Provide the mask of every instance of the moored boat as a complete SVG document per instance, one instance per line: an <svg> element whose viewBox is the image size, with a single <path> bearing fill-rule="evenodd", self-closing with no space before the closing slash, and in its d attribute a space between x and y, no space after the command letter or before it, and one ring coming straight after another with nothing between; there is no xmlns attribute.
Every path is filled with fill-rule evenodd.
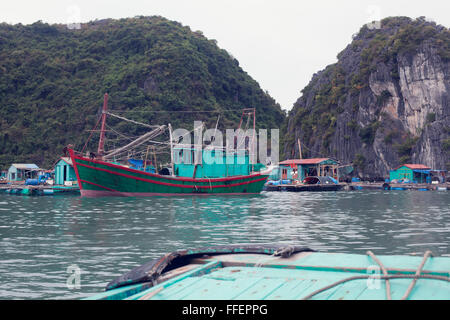
<svg viewBox="0 0 450 320"><path fill-rule="evenodd" d="M434 257L429 250L423 256L385 255L377 256L370 251L365 254L327 253L317 252L306 247L282 245L237 245L205 248L194 250L181 250L170 253L134 269L109 283L104 291L88 299L137 300L203 300L248 300L292 300L303 299L338 300L421 299L450 300L450 257Z"/></svg>
<svg viewBox="0 0 450 320"><path fill-rule="evenodd" d="M107 112L107 94L105 94L102 116L102 123L97 154L90 153L86 156L70 147L67 149L71 158L82 196L150 196L228 194L257 194L261 192L270 173L271 169L259 164L251 164L249 150L226 150L220 149L220 156L215 155L216 149L212 148L203 149L204 145L199 146L190 145L182 145L177 148L173 146L175 138L172 137L172 130L170 125L152 126L154 129L124 146L107 152L104 150L106 114L113 115ZM170 142L165 145L170 145L171 164L158 172L155 167L156 163L151 164L152 170L148 170L147 163L148 147L144 159L140 160L141 167L132 167L116 161L116 157L153 139L169 128ZM212 163L202 163L202 158L213 159ZM255 109L247 114L252 115L255 123ZM120 116L114 115L120 119L138 123ZM138 163L132 159L125 159L134 164ZM173 162L178 157L179 162Z"/></svg>
<svg viewBox="0 0 450 320"><path fill-rule="evenodd" d="M71 158L73 162L80 190L82 196L159 196L182 195L221 194L257 194L261 192L264 185L270 172L259 172L246 175L231 176L220 178L195 178L179 177L146 172L99 160L84 157L76 155L73 150L70 150Z"/></svg>

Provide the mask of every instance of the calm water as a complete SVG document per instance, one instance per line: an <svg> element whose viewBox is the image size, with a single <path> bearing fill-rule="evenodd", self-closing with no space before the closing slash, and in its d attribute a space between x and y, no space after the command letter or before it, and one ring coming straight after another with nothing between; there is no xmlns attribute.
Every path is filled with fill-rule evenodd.
<svg viewBox="0 0 450 320"><path fill-rule="evenodd" d="M365 253L369 248L376 254L400 254L421 253L430 248L435 255L450 255L450 193L446 191L344 191L321 193L263 193L257 196L116 198L82 198L75 196L45 197L31 197L0 195L0 299L77 299L101 292L110 280L133 268L161 255L178 249L216 245L244 243L286 243L304 245L317 250L332 252ZM68 289L66 282L69 276L66 268L76 264L81 270L81 289Z"/></svg>

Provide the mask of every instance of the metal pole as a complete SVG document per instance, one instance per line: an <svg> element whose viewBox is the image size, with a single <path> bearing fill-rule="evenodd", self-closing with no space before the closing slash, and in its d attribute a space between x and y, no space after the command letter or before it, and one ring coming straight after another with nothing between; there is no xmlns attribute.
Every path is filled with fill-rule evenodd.
<svg viewBox="0 0 450 320"><path fill-rule="evenodd" d="M298 142L299 152L299 159L302 159L302 152L300 138L298 138Z"/></svg>
<svg viewBox="0 0 450 320"><path fill-rule="evenodd" d="M174 176L174 168L173 151L173 142L172 131L172 127L170 123L168 125L169 130L170 142L170 146L171 160L172 176Z"/></svg>

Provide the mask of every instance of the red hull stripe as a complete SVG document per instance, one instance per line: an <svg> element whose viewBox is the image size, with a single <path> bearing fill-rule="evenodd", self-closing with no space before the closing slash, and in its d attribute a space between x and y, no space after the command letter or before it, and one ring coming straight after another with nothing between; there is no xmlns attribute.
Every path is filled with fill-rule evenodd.
<svg viewBox="0 0 450 320"><path fill-rule="evenodd" d="M95 163L122 170L140 174L141 175L146 175L152 177L161 178L161 175L141 171L106 162L98 160L85 158L78 156L74 155L72 159ZM164 176L164 179L180 181L189 182L209 182L210 179L194 179L190 178L176 177ZM219 182L237 180L261 175L260 173L252 175L244 176L239 176L223 178L214 178L210 180L215 182ZM82 163L76 163L79 165L83 165Z"/></svg>
<svg viewBox="0 0 450 320"><path fill-rule="evenodd" d="M92 182L85 180L80 180L81 182L90 184L101 188L105 189L109 191L115 192L119 192L117 190L106 187Z"/></svg>
<svg viewBox="0 0 450 320"><path fill-rule="evenodd" d="M223 196L244 195L259 195L259 193L213 193L215 194L209 193L150 193L128 192L114 192L110 191L90 190L82 190L81 193L82 196L91 197L119 196L129 197L130 196L136 197L147 196L180 196L207 196L216 195Z"/></svg>
<svg viewBox="0 0 450 320"><path fill-rule="evenodd" d="M122 173L117 172L102 168L92 166L80 163L77 163L77 165L82 166L96 170L107 172L114 175L118 175L132 179L137 180L163 185L184 188L188 188L192 189L197 188L206 188L204 189L211 188L216 188L231 187L248 184L261 181L267 179L267 177L260 178L249 181L245 181L243 182L226 185L211 185L207 186L187 185L176 184L157 181L149 179L134 176ZM211 182L210 180L206 179L201 179L205 182ZM259 176L258 174L254 176ZM215 179L214 182L218 180ZM239 178L243 179L244 177ZM123 168L118 167L121 169ZM250 176L245 176L248 177Z"/></svg>
<svg viewBox="0 0 450 320"><path fill-rule="evenodd" d="M69 149L69 152L73 165L76 175L77 179L79 183L78 184L81 192L82 188L82 183L79 182L81 181L80 179L77 166L75 159L75 155L73 150L71 149Z"/></svg>

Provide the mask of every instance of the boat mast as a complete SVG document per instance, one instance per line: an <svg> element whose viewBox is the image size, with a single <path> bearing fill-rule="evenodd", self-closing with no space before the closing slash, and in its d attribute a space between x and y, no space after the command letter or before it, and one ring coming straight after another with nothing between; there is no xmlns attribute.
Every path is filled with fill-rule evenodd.
<svg viewBox="0 0 450 320"><path fill-rule="evenodd" d="M170 148L171 160L172 176L174 176L174 168L173 151L173 142L172 131L172 127L170 123L168 125L169 130L170 142Z"/></svg>
<svg viewBox="0 0 450 320"><path fill-rule="evenodd" d="M256 154L256 147L255 143L256 127L256 108L253 108L253 129L252 146L252 159L255 160ZM253 162L251 166L251 171L254 171L254 167Z"/></svg>
<svg viewBox="0 0 450 320"><path fill-rule="evenodd" d="M300 139L299 137L297 141L298 142L299 152L299 159L302 159L302 151Z"/></svg>
<svg viewBox="0 0 450 320"><path fill-rule="evenodd" d="M109 93L105 93L104 98L104 102L102 112L102 123L101 127L99 143L97 152L97 156L101 159L102 159L104 152L105 132L106 114L107 110L108 94Z"/></svg>

